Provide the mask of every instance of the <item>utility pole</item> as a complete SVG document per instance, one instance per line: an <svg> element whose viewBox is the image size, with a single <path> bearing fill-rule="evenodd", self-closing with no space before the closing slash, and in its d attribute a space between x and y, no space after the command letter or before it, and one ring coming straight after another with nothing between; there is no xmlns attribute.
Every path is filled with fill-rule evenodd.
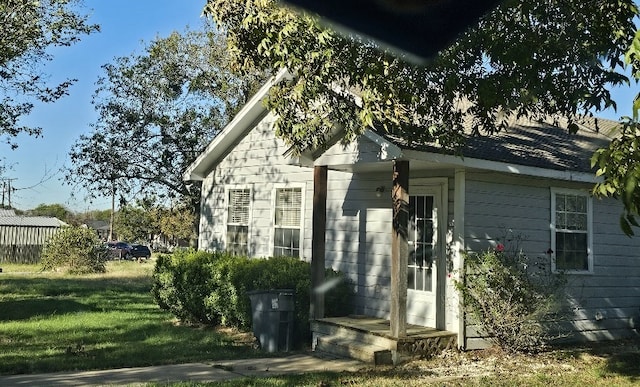
<svg viewBox="0 0 640 387"><path fill-rule="evenodd" d="M113 240L114 218L115 206L115 194L116 190L115 185L115 179L112 178L111 181L112 186L111 189L111 207L110 220L110 224L108 240L111 241Z"/></svg>
<svg viewBox="0 0 640 387"><path fill-rule="evenodd" d="M4 178L0 179L2 182L2 206L4 209L5 205L5 196L7 199L8 207L11 208L11 192L15 190L16 189L12 187L12 182L18 179L15 178Z"/></svg>

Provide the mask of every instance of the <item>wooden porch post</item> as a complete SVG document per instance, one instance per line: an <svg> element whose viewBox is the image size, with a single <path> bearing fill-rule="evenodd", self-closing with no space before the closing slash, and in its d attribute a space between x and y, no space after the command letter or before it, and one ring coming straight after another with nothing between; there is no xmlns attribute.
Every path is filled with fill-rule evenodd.
<svg viewBox="0 0 640 387"><path fill-rule="evenodd" d="M393 217L391 268L390 332L395 338L406 337L407 291L408 240L408 224L409 216L408 212L409 196L409 161L394 161L393 166L393 182L392 195Z"/></svg>
<svg viewBox="0 0 640 387"><path fill-rule="evenodd" d="M311 267L311 286L310 319L318 319L324 317L324 293L315 291L324 283L325 261L326 220L327 177L327 166L314 166L314 187L313 204L312 227L312 244Z"/></svg>

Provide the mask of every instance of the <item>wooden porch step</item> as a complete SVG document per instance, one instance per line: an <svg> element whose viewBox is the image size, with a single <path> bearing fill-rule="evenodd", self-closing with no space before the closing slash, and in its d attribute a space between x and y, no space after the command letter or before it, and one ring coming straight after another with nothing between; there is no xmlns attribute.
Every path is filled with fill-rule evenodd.
<svg viewBox="0 0 640 387"><path fill-rule="evenodd" d="M444 350L457 348L457 334L451 332L413 325L407 326L407 336L400 338L395 338L390 335L388 320L373 317L359 316L348 316L346 317L327 318L311 321L311 328L313 336L314 349L337 356L350 357L372 364L397 364L413 358L429 358Z"/></svg>
<svg viewBox="0 0 640 387"><path fill-rule="evenodd" d="M395 350L397 345L397 340L373 333L375 332L356 329L352 327L319 321L311 321L311 331L318 336L327 336L344 340L348 340L379 347L390 350Z"/></svg>
<svg viewBox="0 0 640 387"><path fill-rule="evenodd" d="M372 344L360 343L347 339L326 336L324 337L318 337L316 344L315 351L341 357L356 359L369 364L378 365L393 365L392 354L391 350Z"/></svg>

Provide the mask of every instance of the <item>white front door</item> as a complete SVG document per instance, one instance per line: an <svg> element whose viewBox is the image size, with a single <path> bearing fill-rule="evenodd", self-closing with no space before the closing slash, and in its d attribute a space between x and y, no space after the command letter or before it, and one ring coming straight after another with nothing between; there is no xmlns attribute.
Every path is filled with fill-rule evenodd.
<svg viewBox="0 0 640 387"><path fill-rule="evenodd" d="M438 284L438 270L442 270L441 265L441 248L442 242L439 237L439 225L441 201L440 187L417 187L412 189L409 202L409 224L408 233L409 251L408 264L407 323L436 328L439 306L437 302Z"/></svg>

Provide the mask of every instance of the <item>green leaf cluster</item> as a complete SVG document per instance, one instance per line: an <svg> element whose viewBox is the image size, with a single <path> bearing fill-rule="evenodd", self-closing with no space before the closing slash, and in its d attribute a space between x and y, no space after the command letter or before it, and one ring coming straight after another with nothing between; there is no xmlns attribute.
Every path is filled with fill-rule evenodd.
<svg viewBox="0 0 640 387"><path fill-rule="evenodd" d="M76 81L71 78L57 84L50 84L44 65L53 58L49 49L53 47L69 46L79 41L80 36L98 31L100 27L87 23L87 16L82 14L82 0L46 0L36 1L14 0L0 0L0 137L13 147L18 147L14 140L21 132L31 135L40 135L42 128L22 125L20 120L31 112L36 102L51 103L67 94L69 87Z"/></svg>
<svg viewBox="0 0 640 387"><path fill-rule="evenodd" d="M64 228L49 239L44 248L41 262L44 270L64 271L73 274L102 273L106 271L105 264L109 256L108 250L98 239L94 231L85 227L70 226Z"/></svg>
<svg viewBox="0 0 640 387"><path fill-rule="evenodd" d="M274 0L208 0L205 11L227 34L227 40L235 65L242 68L288 69L295 77L278 85L270 93L269 108L277 113L276 132L289 143L295 153L323 148L340 127L347 142L369 127L403 139L410 144L432 144L445 149L458 149L464 142L467 127L473 128L473 134L492 133L507 127L514 118L526 117L534 120L567 117L572 129L585 115L616 105L609 91L611 87L627 83L623 59L634 38L637 8L633 0L606 1L556 0L507 0L459 37L453 44L424 66L413 65L400 56L380 48L376 43L355 35L340 35L320 23L317 15L287 9Z"/></svg>
<svg viewBox="0 0 640 387"><path fill-rule="evenodd" d="M218 324L250 330L252 322L251 302L247 292L253 290L294 289L294 306L295 322L293 330L294 342L299 343L309 342L310 337L309 324L310 280L310 264L296 258L286 257L278 257L266 259L253 259L246 257L235 256L222 252L208 253L200 251L187 250L159 257L154 268L152 294L160 307L171 312L180 319L187 321L210 324ZM342 274L327 268L325 275L328 280L336 278L334 287L328 291L325 297L326 312L328 316L339 316L349 312L352 308L353 296L353 285Z"/></svg>
<svg viewBox="0 0 640 387"><path fill-rule="evenodd" d="M593 156L591 160L592 167L596 168L596 175L602 177L602 181L596 184L593 190L594 194L601 197L612 197L620 199L624 206L624 210L620 217L620 226L624 233L630 236L634 235L633 227L640 227L636 218L639 214L640 206L640 122L630 117L625 117L608 147L598 150Z"/></svg>
<svg viewBox="0 0 640 387"><path fill-rule="evenodd" d="M215 28L205 24L201 29L173 33L166 37L158 38L146 45L143 53L119 58L103 66L104 76L99 79L93 101L98 117L91 132L80 136L69 153L72 164L65 172L66 184L83 187L94 197L116 195L121 203L129 202L135 197L154 196L159 199L184 200L194 212L199 208L200 192L199 182L184 182L181 175L245 102L262 78L262 73L248 73L238 74L232 71L223 37Z"/></svg>
<svg viewBox="0 0 640 387"><path fill-rule="evenodd" d="M476 253L468 253L465 257L465 270L462 281L456 282L456 288L461 295L469 324L477 324L483 333L506 351L534 353L543 350L551 340L565 335L557 323L560 316L561 303L560 299L565 280L562 275L551 273L548 259L530 259L517 248L508 248L503 251L492 249Z"/></svg>

